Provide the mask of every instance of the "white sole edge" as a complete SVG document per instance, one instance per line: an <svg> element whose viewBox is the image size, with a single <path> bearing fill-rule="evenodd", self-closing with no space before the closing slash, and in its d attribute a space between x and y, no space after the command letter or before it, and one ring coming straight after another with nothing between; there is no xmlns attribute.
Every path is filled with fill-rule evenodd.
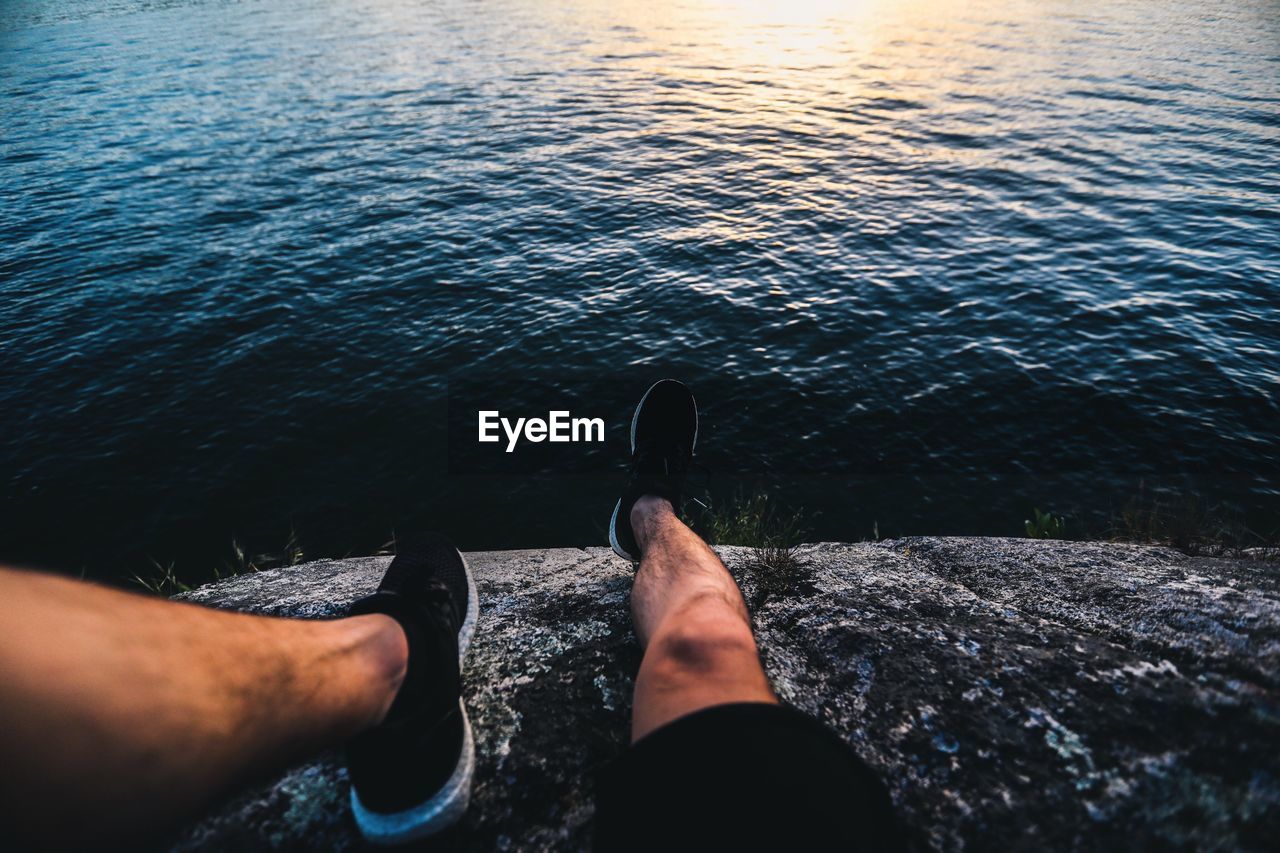
<svg viewBox="0 0 1280 853"><path fill-rule="evenodd" d="M355 789L351 788L351 805L356 822L363 836L372 844L395 845L429 837L457 823L468 809L475 769L475 750L474 737L464 701L459 697L464 731L464 739L459 761L449 779L429 800L413 808L390 814L371 811L362 804ZM468 607L458 636L460 670L473 637L478 616L478 595L473 575L465 558L460 552L468 587Z"/></svg>
<svg viewBox="0 0 1280 853"><path fill-rule="evenodd" d="M464 705L460 699L460 709L463 716L464 740L458 763L446 784L428 800L416 807L392 814L385 814L369 810L361 802L354 787L351 792L351 804L356 822L364 838L373 844L386 845L400 844L429 837L457 823L466 812L469 804L475 769L475 746L470 722Z"/></svg>
<svg viewBox="0 0 1280 853"><path fill-rule="evenodd" d="M619 515L623 501L619 499L613 511L609 527L609 539L611 547L615 554L633 563L639 562L638 558L634 557L625 551L618 541L616 533Z"/></svg>
<svg viewBox="0 0 1280 853"><path fill-rule="evenodd" d="M458 555L462 560L468 588L468 606L464 621L459 631L458 647L459 651L459 664L460 672L463 667L466 654L473 638L478 615L478 594L473 575L465 558L459 550Z"/></svg>

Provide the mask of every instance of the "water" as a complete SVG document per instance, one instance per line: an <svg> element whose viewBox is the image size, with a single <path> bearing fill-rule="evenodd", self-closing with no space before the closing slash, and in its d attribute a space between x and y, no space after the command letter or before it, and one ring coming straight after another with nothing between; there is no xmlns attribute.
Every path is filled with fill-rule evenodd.
<svg viewBox="0 0 1280 853"><path fill-rule="evenodd" d="M249 550L279 548L293 527L310 555L370 550L406 527L440 526L468 547L598 544L618 483L629 406L650 378L677 374L692 384L706 412L702 448L716 494L758 486L807 511L813 539L928 532L1016 534L1034 505L1094 524L1141 486L1193 487L1259 518L1280 507L1280 12L1274 2L728 2L550 2L9 0L0 11L0 406L0 556L115 579L171 559L194 578L228 555L233 538ZM444 424L483 397L526 417L563 404L609 421L609 444L542 446L532 454L486 454Z"/></svg>

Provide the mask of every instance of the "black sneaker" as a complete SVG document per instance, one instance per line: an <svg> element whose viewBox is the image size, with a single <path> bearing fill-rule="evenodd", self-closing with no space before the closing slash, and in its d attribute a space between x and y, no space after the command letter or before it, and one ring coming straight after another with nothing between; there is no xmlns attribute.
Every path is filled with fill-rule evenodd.
<svg viewBox="0 0 1280 853"><path fill-rule="evenodd" d="M640 561L640 551L630 524L630 512L637 499L647 494L666 498L678 512L684 481L696 446L698 431L698 414L695 400L687 386L676 380L666 379L656 383L648 389L635 410L631 427L632 472L630 480L613 513L609 527L610 544L617 555L634 562Z"/></svg>
<svg viewBox="0 0 1280 853"><path fill-rule="evenodd" d="M461 696L460 672L479 612L475 586L463 556L446 537L434 533L398 543L397 552L376 593L353 603L347 615L381 613L394 617L405 630L409 647L407 675L383 723L351 739L346 748L355 819L363 835L374 843L393 844L424 838L457 822L468 807L475 760L474 740Z"/></svg>

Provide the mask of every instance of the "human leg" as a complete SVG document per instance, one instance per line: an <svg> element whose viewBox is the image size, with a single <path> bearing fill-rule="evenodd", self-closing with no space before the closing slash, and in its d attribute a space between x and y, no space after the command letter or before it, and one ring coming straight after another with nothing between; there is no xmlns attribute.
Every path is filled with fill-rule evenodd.
<svg viewBox="0 0 1280 853"><path fill-rule="evenodd" d="M43 844L107 843L135 837L141 828L163 826L190 812L242 777L344 739L379 722L389 709L407 669L407 639L394 619L378 614L328 621L309 621L252 616L157 599L42 573L3 569L0 576L0 810L16 835Z"/></svg>
<svg viewBox="0 0 1280 853"><path fill-rule="evenodd" d="M374 594L351 605L348 618L319 621L252 616L156 599L39 573L0 570L0 835L42 847L119 845L152 835L198 808L239 779L345 740L357 823L370 839L385 842L424 837L456 821L467 807L474 759L469 725L460 698L460 666L478 614L473 585L461 554L441 536L426 536L401 549Z"/></svg>
<svg viewBox="0 0 1280 853"><path fill-rule="evenodd" d="M639 563L632 594L632 615L644 654L636 681L631 748L600 775L595 841L599 850L808 849L901 850L902 843L885 787L839 736L808 716L778 703L761 666L745 603L733 579L713 551L677 518L683 476L696 444L698 417L691 393L679 383L666 381L653 385L642 399L632 423L632 477L610 520L610 540L616 552Z"/></svg>
<svg viewBox="0 0 1280 853"><path fill-rule="evenodd" d="M632 735L635 741L674 719L710 706L733 702L777 703L759 661L747 609L737 585L714 552L676 516L670 503L661 497L645 496L636 501L630 513L632 529L643 554L632 591L632 613L645 654L636 680Z"/></svg>

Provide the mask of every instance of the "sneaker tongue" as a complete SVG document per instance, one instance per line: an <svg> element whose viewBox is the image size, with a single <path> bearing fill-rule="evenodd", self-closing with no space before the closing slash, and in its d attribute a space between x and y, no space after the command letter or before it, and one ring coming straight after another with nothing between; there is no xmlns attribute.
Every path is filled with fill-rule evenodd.
<svg viewBox="0 0 1280 853"><path fill-rule="evenodd" d="M665 476L677 476L682 473L686 465L687 454L682 446L672 443L651 441L637 448L634 464L635 473Z"/></svg>
<svg viewBox="0 0 1280 853"><path fill-rule="evenodd" d="M431 574L424 555L413 550L398 555L392 560L377 589L404 595L416 596L426 581L430 580Z"/></svg>
<svg viewBox="0 0 1280 853"><path fill-rule="evenodd" d="M450 591L446 585L423 567L410 560L396 559L388 570L379 586L379 592L392 593L408 601L418 603L446 614L453 620L455 629L461 624L461 615Z"/></svg>

